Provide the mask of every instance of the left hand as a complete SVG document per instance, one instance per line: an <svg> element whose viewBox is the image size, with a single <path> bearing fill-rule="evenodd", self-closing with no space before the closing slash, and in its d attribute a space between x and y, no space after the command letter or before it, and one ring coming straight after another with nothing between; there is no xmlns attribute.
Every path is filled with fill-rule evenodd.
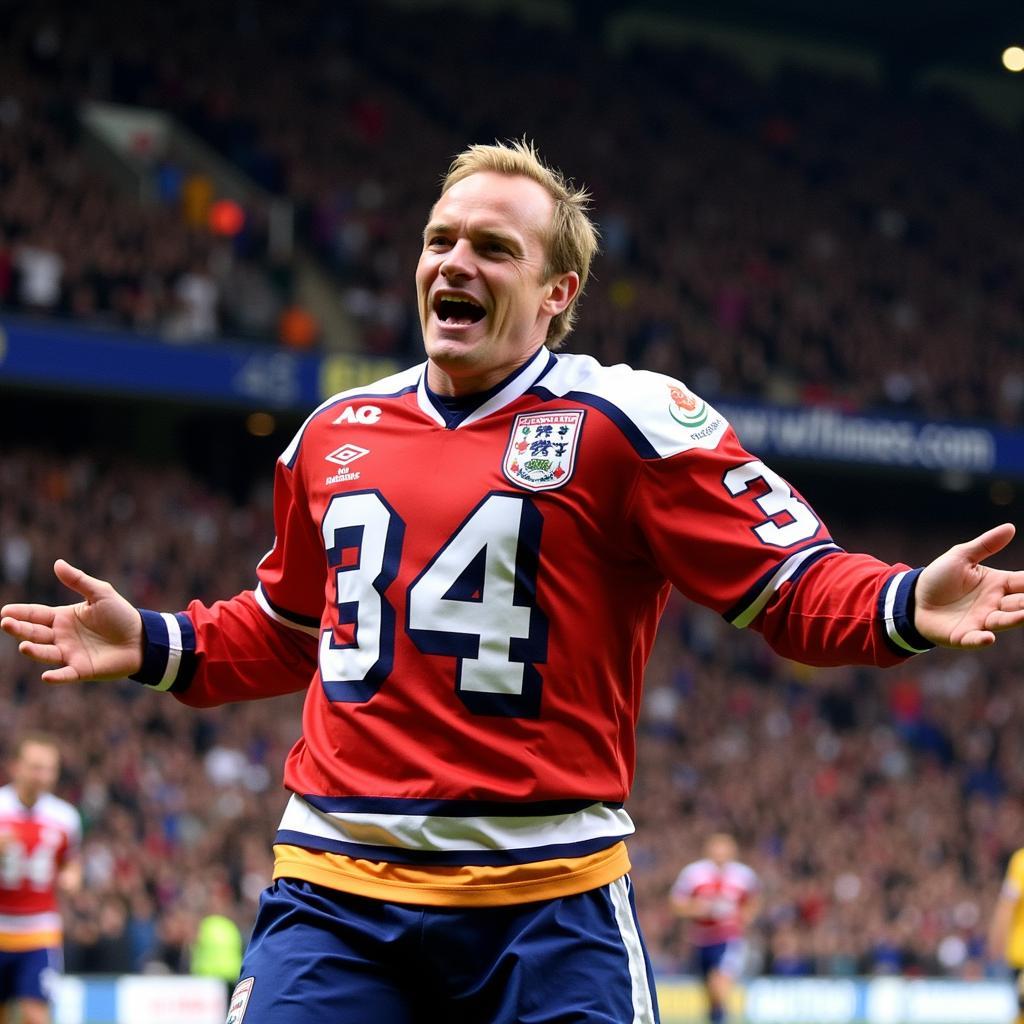
<svg viewBox="0 0 1024 1024"><path fill-rule="evenodd" d="M1024 571L997 570L981 564L983 560L1001 551L1014 537L1016 527L1006 522L969 541L954 546L930 563L922 572L917 581L915 595L915 625L922 636L938 646L962 649L977 649L994 644L997 633L1024 624Z"/></svg>

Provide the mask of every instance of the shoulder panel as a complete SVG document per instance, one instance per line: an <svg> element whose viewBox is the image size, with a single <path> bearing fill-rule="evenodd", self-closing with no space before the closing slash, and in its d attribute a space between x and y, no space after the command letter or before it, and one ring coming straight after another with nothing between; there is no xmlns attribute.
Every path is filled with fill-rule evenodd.
<svg viewBox="0 0 1024 1024"><path fill-rule="evenodd" d="M598 409L614 421L641 457L651 459L664 458L697 448L715 449L728 428L728 421L710 405L691 392L680 381L658 373L634 369L624 364L606 367L587 355L559 355L556 363L531 391L559 398L570 398Z"/></svg>
<svg viewBox="0 0 1024 1024"><path fill-rule="evenodd" d="M53 793L42 794L39 800L39 809L41 814L62 826L74 840L81 833L81 819L78 811L73 805Z"/></svg>
<svg viewBox="0 0 1024 1024"><path fill-rule="evenodd" d="M355 398L364 397L393 398L416 389L419 380L423 372L424 363L407 369L365 385L338 393L330 397L313 410L296 433L289 445L279 457L279 461L291 468L294 464L305 432L314 419L337 404Z"/></svg>

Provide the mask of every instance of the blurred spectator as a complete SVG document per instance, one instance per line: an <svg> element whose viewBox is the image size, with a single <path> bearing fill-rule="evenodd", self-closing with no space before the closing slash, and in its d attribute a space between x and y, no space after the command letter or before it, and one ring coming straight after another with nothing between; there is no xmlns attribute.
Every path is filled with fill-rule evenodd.
<svg viewBox="0 0 1024 1024"><path fill-rule="evenodd" d="M65 966L68 972L79 974L130 974L135 968L136 962L124 899L120 894L112 893L101 897L82 894L75 900L73 922L68 931L65 944Z"/></svg>
<svg viewBox="0 0 1024 1024"><path fill-rule="evenodd" d="M292 304L282 310L278 323L278 328L280 340L286 347L297 350L305 350L311 348L317 340L319 329L316 319L307 309L297 304Z"/></svg>
<svg viewBox="0 0 1024 1024"><path fill-rule="evenodd" d="M239 979L243 954L243 938L238 926L231 916L233 906L229 894L223 886L212 885L210 889L207 913L200 919L191 953L191 974L219 979L224 983L229 997Z"/></svg>
<svg viewBox="0 0 1024 1024"><path fill-rule="evenodd" d="M54 249L34 238L18 245L14 255L14 265L18 281L17 297L21 305L30 310L45 311L55 311L60 301L62 291L63 261Z"/></svg>
<svg viewBox="0 0 1024 1024"><path fill-rule="evenodd" d="M201 261L196 260L178 279L174 286L174 292L177 302L177 310L168 318L163 330L164 337L169 341L186 342L210 340L218 333L217 311L219 298L218 284Z"/></svg>

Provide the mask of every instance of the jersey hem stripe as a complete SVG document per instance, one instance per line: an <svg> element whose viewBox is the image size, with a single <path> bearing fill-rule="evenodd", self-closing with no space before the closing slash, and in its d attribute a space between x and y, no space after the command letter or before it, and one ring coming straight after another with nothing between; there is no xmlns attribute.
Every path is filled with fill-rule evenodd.
<svg viewBox="0 0 1024 1024"><path fill-rule="evenodd" d="M445 866L501 866L532 863L540 860L579 857L606 849L623 839L622 835L601 837L573 843L554 844L511 850L489 851L478 850L464 851L445 851L403 848L338 840L282 829L275 836L274 844L286 844L324 852L343 854L349 857L402 864Z"/></svg>
<svg viewBox="0 0 1024 1024"><path fill-rule="evenodd" d="M332 797L304 794L301 798L318 810L327 813L343 812L460 817L504 817L512 819L534 816L551 816L571 814L596 806L600 806L617 811L623 808L622 802L597 802L593 800L556 800L529 802L513 802L474 800L414 799L379 797Z"/></svg>
<svg viewBox="0 0 1024 1024"><path fill-rule="evenodd" d="M373 859L446 864L502 864L582 855L611 845L636 831L632 821L625 809L611 809L597 802L568 813L541 815L435 815L347 811L323 812L293 793L284 811L278 828L288 837L280 841Z"/></svg>

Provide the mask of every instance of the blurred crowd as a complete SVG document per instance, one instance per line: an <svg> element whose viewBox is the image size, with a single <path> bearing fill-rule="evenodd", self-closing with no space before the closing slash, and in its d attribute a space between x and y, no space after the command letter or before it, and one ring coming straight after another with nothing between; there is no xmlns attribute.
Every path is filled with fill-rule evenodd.
<svg viewBox="0 0 1024 1024"><path fill-rule="evenodd" d="M688 968L686 937L666 904L670 884L712 831L732 830L764 885L764 909L751 934L755 969L786 975L877 973L979 975L987 969L982 942L1007 856L1024 841L1024 768L1019 757L1024 710L1018 639L1010 638L979 656L929 654L892 671L805 668L775 657L756 634L737 632L717 616L676 597L669 607L647 675L635 792L628 806L639 828L630 845L639 910L657 969L676 972ZM87 971L188 971L198 922L211 907L228 910L244 933L251 925L259 892L271 879L271 841L285 800L280 776L287 751L299 732L300 695L197 712L130 682L45 687L8 638L0 636L0 763L21 729L44 726L64 739L64 770L59 793L77 804L84 818L85 890L66 905L68 969ZM51 575L54 557L72 555L85 570L110 580L139 605L174 610L195 594L209 601L252 586L255 563L273 540L269 482L259 482L241 506L180 468L96 455L61 455L28 449L0 451L0 603L28 598L49 603L68 601ZM844 546L920 565L949 542L921 525L830 524Z"/></svg>
<svg viewBox="0 0 1024 1024"><path fill-rule="evenodd" d="M604 242L574 348L682 375L699 393L903 410L941 418L973 417L1018 425L1024 420L1024 200L1019 184L1023 139L989 122L959 97L790 67L765 82L731 59L700 50L633 49L612 53L599 34L438 9L389 11L385 46L373 5L302 0L288 5L227 4L100 5L74 9L46 0L22 7L2 42L5 62L21 70L0 84L0 307L59 295L60 308L75 315L114 314L132 327L163 319L182 331L183 305L206 302L218 329L232 326L225 304L245 293L244 283L227 279L225 249L167 205L144 210L95 178L73 140L76 104L87 97L166 109L266 189L295 203L299 236L333 273L366 351L414 360L420 351L412 277L422 223L447 160L469 142L527 134L548 158L591 186ZM260 302L235 300L234 323Z"/></svg>

